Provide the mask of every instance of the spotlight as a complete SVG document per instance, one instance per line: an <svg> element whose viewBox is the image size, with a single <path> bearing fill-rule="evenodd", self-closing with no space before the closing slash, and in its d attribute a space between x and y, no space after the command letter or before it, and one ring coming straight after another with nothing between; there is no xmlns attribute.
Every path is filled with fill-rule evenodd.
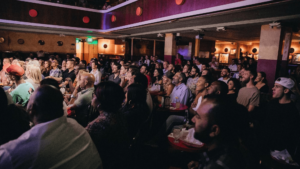
<svg viewBox="0 0 300 169"><path fill-rule="evenodd" d="M216 30L219 31L226 31L226 28L224 27L217 27Z"/></svg>
<svg viewBox="0 0 300 169"><path fill-rule="evenodd" d="M160 33L159 34L158 32L157 37L164 37L164 35Z"/></svg>
<svg viewBox="0 0 300 169"><path fill-rule="evenodd" d="M281 23L279 22L272 22L274 23L270 23L269 25L272 30L274 27L280 28L281 27Z"/></svg>
<svg viewBox="0 0 300 169"><path fill-rule="evenodd" d="M198 35L200 40L204 38L205 34L200 34Z"/></svg>

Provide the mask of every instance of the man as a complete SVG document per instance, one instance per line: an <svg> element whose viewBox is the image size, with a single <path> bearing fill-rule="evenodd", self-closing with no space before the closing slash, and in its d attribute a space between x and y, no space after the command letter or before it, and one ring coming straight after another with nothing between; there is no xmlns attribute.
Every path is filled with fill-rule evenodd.
<svg viewBox="0 0 300 169"><path fill-rule="evenodd" d="M115 63L114 65L113 63L112 70L112 74L109 76L108 81L111 81L117 84L120 84L121 80L120 76L119 78L120 73L121 65L117 63Z"/></svg>
<svg viewBox="0 0 300 169"><path fill-rule="evenodd" d="M56 55L55 58L57 60L58 64L61 64L62 60L59 56L60 55Z"/></svg>
<svg viewBox="0 0 300 169"><path fill-rule="evenodd" d="M66 85L68 89L69 86L68 83L70 82L66 79L69 78L72 80L73 83L76 77L74 69L74 60L71 59L67 60L67 61L65 74L64 72L63 76L62 80L63 80L62 84L60 84L60 87L65 87Z"/></svg>
<svg viewBox="0 0 300 169"><path fill-rule="evenodd" d="M224 169L222 168L231 169L242 169L246 168L247 164L240 150L238 143L239 143L240 131L244 131L242 129L247 129L247 121L243 120L247 113L248 112L237 104L230 103L223 99L215 96L213 97L207 97L200 106L197 111L197 113L192 120L195 124L195 129L194 138L202 142L207 146L207 150L200 155L199 162L192 161L188 164L188 168L198 168L200 169L217 168Z"/></svg>
<svg viewBox="0 0 300 169"><path fill-rule="evenodd" d="M237 71L237 59L232 59L232 64L227 67L232 71Z"/></svg>
<svg viewBox="0 0 300 169"><path fill-rule="evenodd" d="M53 59L52 63L51 61L52 70L51 68L50 73L48 77L45 78L51 78L59 82L59 83L61 82L63 78L62 77L62 72L58 67L59 64L57 60L56 59Z"/></svg>
<svg viewBox="0 0 300 169"><path fill-rule="evenodd" d="M195 60L195 63L197 67L198 67L201 72L202 69L202 65L200 61L200 58L198 56Z"/></svg>
<svg viewBox="0 0 300 169"><path fill-rule="evenodd" d="M120 60L120 65L123 66L124 64L124 60Z"/></svg>
<svg viewBox="0 0 300 169"><path fill-rule="evenodd" d="M152 81L151 78L148 74L149 70L149 67L145 64L143 64L140 69L140 73L144 74L147 78L148 80L148 84L149 86Z"/></svg>
<svg viewBox="0 0 300 169"><path fill-rule="evenodd" d="M142 55L140 59L138 62L138 66L142 66L140 65L144 64L144 57Z"/></svg>
<svg viewBox="0 0 300 169"><path fill-rule="evenodd" d="M80 59L78 57L74 57L73 59L74 61L74 65L78 65L80 63Z"/></svg>
<svg viewBox="0 0 300 169"><path fill-rule="evenodd" d="M263 111L261 112L265 114L264 119L260 123L259 127L260 135L260 139L257 139L260 141L261 149L265 153L270 154L274 157L273 153L276 151L281 151L286 150L291 156L293 160L299 162L295 156L299 155L299 152L296 151L299 143L300 123L300 118L295 103L292 102L291 97L292 92L291 90L295 84L293 80L289 78L281 77L276 80L273 89L272 87L273 93L272 92L273 99L268 104Z"/></svg>
<svg viewBox="0 0 300 169"><path fill-rule="evenodd" d="M28 102L29 98L31 94L35 89L31 83L25 81L22 77L23 76L25 72L23 68L17 65L10 65L7 69L7 71L9 78L12 82L16 84L16 88L10 93L12 97L14 103L22 105L24 108Z"/></svg>
<svg viewBox="0 0 300 169"><path fill-rule="evenodd" d="M68 100L64 99L67 104L70 110L74 110L76 115L76 119L78 122L80 124L85 127L87 125L89 121L87 120L90 120L86 118L87 114L88 107L90 104L91 103L94 90L94 85L95 79L93 74L87 73L83 73L82 75L81 73L81 78L79 82L78 81L79 84L75 89L72 95L71 94L71 99L69 103Z"/></svg>
<svg viewBox="0 0 300 169"><path fill-rule="evenodd" d="M217 80L225 82L227 85L227 83L230 78L230 69L226 67L222 69L221 72L221 77Z"/></svg>
<svg viewBox="0 0 300 169"><path fill-rule="evenodd" d="M257 73L252 69L245 69L242 76L242 83L246 86L242 88L239 91L237 99L237 103L238 103L244 106L248 109L249 112L252 112L255 108L259 106L260 97L260 93L258 89L255 87L254 83L255 77L256 79Z"/></svg>
<svg viewBox="0 0 300 169"><path fill-rule="evenodd" d="M168 72L168 68L169 62L168 61L164 61L163 64L163 74L166 74L167 70Z"/></svg>
<svg viewBox="0 0 300 169"><path fill-rule="evenodd" d="M147 64L148 67L150 65L150 61L148 55L146 55L145 58L144 64Z"/></svg>
<svg viewBox="0 0 300 169"><path fill-rule="evenodd" d="M221 97L225 97L227 95L228 91L228 87L226 83L221 81L216 81L212 82L210 86L207 89L207 94L205 95L220 95Z"/></svg>
<svg viewBox="0 0 300 169"><path fill-rule="evenodd" d="M0 168L6 169L11 168L102 168L102 162L95 146L87 131L74 120L63 116L63 97L60 91L55 88L55 87L47 85L41 85L34 93L30 99L28 106L29 114L34 124L33 128L26 132L17 139L9 142L0 147Z"/></svg>
<svg viewBox="0 0 300 169"><path fill-rule="evenodd" d="M189 78L191 70L191 65L188 64L184 65L184 66L182 70L182 74L183 72L186 76L186 78Z"/></svg>
<svg viewBox="0 0 300 169"><path fill-rule="evenodd" d="M198 67L195 65L193 65L188 79L186 85L191 91L194 95L195 93L196 85L199 78L200 71ZM185 67L187 66L186 64Z"/></svg>
<svg viewBox="0 0 300 169"><path fill-rule="evenodd" d="M235 73L234 74L232 78L240 79L239 78L240 72L242 68L242 64L238 64L237 67L237 72Z"/></svg>
<svg viewBox="0 0 300 169"><path fill-rule="evenodd" d="M170 93L170 98L172 103L176 103L177 99L181 104L189 106L192 101L192 94L188 87L185 84L186 78L184 74L184 73L177 72L173 77L173 81L172 82L175 86L171 94Z"/></svg>

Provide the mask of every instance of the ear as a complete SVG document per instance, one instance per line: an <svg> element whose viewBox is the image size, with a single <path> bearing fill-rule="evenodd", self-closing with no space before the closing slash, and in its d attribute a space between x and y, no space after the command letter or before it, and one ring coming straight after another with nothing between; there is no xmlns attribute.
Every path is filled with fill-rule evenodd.
<svg viewBox="0 0 300 169"><path fill-rule="evenodd" d="M86 78L85 80L85 85L89 84L88 83L88 80Z"/></svg>
<svg viewBox="0 0 300 169"><path fill-rule="evenodd" d="M208 83L205 83L205 88L206 88L210 85Z"/></svg>
<svg viewBox="0 0 300 169"><path fill-rule="evenodd" d="M290 89L286 89L288 88L284 89L284 94L286 94L290 92Z"/></svg>
<svg viewBox="0 0 300 169"><path fill-rule="evenodd" d="M211 131L209 135L211 136L209 137L215 137L219 135L220 133L220 129L218 125L214 125L211 127Z"/></svg>

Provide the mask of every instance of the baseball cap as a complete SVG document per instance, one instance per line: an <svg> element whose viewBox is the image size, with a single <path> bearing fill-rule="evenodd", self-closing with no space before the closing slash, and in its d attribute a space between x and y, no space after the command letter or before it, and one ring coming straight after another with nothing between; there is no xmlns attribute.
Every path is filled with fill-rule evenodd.
<svg viewBox="0 0 300 169"><path fill-rule="evenodd" d="M280 77L274 82L281 85L282 85L282 86L291 90L294 86L295 84L293 80L289 78L284 77Z"/></svg>
<svg viewBox="0 0 300 169"><path fill-rule="evenodd" d="M23 75L25 72L23 68L17 65L11 65L6 69L7 73L8 73L12 75L19 76L19 77L23 76Z"/></svg>

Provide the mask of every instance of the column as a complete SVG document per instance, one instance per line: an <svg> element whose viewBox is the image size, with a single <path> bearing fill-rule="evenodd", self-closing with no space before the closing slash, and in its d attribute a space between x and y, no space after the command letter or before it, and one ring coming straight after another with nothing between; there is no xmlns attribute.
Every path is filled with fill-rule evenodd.
<svg viewBox="0 0 300 169"><path fill-rule="evenodd" d="M281 36L282 32L281 28L274 27L272 28L268 25L262 25L261 28L260 42L258 59L257 70L258 71L262 71L266 73L267 78L270 89L274 86L274 82L275 80L278 76L278 71L279 69L281 49L282 49L281 42L282 41Z"/></svg>
<svg viewBox="0 0 300 169"><path fill-rule="evenodd" d="M199 36L196 36L195 39L195 51L194 56L197 57L199 56L200 46L200 41Z"/></svg>
<svg viewBox="0 0 300 169"><path fill-rule="evenodd" d="M292 30L291 28L285 28L284 42L283 47L283 52L281 61L281 65L279 75L282 76L287 76L288 74L288 64L289 50L291 46L292 36L293 35Z"/></svg>
<svg viewBox="0 0 300 169"><path fill-rule="evenodd" d="M156 40L154 40L153 51L153 56L156 56Z"/></svg>
<svg viewBox="0 0 300 169"><path fill-rule="evenodd" d="M239 42L235 43L237 44L236 49L236 58L239 59L240 57L240 43Z"/></svg>
<svg viewBox="0 0 300 169"><path fill-rule="evenodd" d="M164 56L164 60L168 61L169 63L173 63L176 53L176 42L174 38L176 37L171 33L166 33L165 36L165 41Z"/></svg>

